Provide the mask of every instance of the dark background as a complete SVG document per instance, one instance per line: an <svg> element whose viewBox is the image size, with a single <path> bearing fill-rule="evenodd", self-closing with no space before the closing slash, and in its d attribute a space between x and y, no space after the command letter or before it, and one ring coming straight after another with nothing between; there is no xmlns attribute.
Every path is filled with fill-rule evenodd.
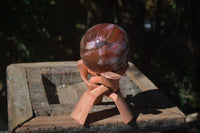
<svg viewBox="0 0 200 133"><path fill-rule="evenodd" d="M79 46L81 38L88 28L96 24L105 22L110 23L114 23L124 28L129 35L132 53L130 60L166 94L185 114L198 113L200 112L200 52L200 0L98 0L96 1L90 0L6 0L1 0L0 5L0 130L7 130L7 115L6 82L6 66L12 63L31 62L79 60L80 59L79 50ZM189 126L189 132L200 132L198 119L195 124Z"/></svg>

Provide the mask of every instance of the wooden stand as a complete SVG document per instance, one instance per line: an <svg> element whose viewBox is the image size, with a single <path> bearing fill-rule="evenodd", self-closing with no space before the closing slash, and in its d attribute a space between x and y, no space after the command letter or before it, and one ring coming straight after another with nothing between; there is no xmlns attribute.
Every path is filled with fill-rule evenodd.
<svg viewBox="0 0 200 133"><path fill-rule="evenodd" d="M122 117L125 124L127 124L133 119L133 115L122 96L119 89L119 81L121 77L120 75L112 72L109 72L101 73L99 77L98 75L90 71L89 70L85 65L82 60L79 60L77 64L77 68L78 67L80 71L81 77L85 83L89 90L85 92L76 106L74 110L71 115L72 117L73 118L81 124L84 125L86 121L88 114L91 108L95 103L96 100L96 104L101 102L103 94L104 95L106 95L110 97L115 103ZM90 73L94 76L90 82L87 80L87 76L89 72ZM124 70L121 71L125 72Z"/></svg>

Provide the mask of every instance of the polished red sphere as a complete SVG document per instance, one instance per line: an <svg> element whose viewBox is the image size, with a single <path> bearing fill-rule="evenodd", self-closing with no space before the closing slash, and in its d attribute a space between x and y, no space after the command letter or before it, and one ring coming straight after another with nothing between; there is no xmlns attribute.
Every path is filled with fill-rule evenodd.
<svg viewBox="0 0 200 133"><path fill-rule="evenodd" d="M100 73L110 71L115 72L119 70L124 67L127 63L129 58L129 43L126 32L120 27L114 24L104 23L93 26L89 29L84 35L81 40L80 49L80 54L83 61L89 69L95 72Z"/></svg>

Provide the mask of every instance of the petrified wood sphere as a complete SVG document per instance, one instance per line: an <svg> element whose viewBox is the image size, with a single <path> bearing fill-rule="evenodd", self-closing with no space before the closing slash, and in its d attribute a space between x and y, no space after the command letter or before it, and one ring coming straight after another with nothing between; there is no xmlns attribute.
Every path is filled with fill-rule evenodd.
<svg viewBox="0 0 200 133"><path fill-rule="evenodd" d="M110 71L115 72L121 69L125 65L127 64L129 57L129 43L126 32L120 27L114 24L104 23L102 23L94 26L87 31L82 38L80 46L80 54L83 61L89 69L95 72L100 73Z"/></svg>

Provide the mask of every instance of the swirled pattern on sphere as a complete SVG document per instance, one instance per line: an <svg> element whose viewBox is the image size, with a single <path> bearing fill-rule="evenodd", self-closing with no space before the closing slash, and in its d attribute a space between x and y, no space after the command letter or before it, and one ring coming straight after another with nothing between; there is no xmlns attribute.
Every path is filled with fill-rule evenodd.
<svg viewBox="0 0 200 133"><path fill-rule="evenodd" d="M127 64L129 57L129 43L126 32L120 27L114 24L104 23L93 26L84 35L81 40L80 49L80 54L83 61L89 69L90 69L95 72L100 73L110 71L115 72L117 71L125 65Z"/></svg>

